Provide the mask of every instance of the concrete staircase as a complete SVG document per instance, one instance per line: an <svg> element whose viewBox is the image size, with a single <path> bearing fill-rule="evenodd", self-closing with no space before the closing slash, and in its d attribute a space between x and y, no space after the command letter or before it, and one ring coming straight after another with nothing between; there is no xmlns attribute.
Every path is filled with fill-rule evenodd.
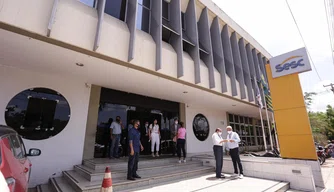
<svg viewBox="0 0 334 192"><path fill-rule="evenodd" d="M82 165L78 165L74 166L74 170L63 172L63 177L51 178L49 184L37 186L37 192L100 192L100 189L104 175L104 171L107 166L111 168L113 183L113 192L128 190L160 183L175 181L191 177L215 172L214 168L209 166L204 166L202 161L189 161L179 164L175 158L153 159L149 158L145 159L141 158L139 164L138 174L143 177L134 181L130 181L126 180L127 172L127 159L118 159L114 160L104 159L84 160Z"/></svg>
<svg viewBox="0 0 334 192"><path fill-rule="evenodd" d="M149 187L150 188L169 183L178 183L181 185L180 181L188 178L190 182L201 183L203 184L200 188L205 188L205 181L198 179L201 177L209 176L214 178L214 167L207 165L204 161L194 159L180 164L178 163L176 158L162 158L140 157L138 174L143 177L134 181L130 181L126 180L127 172L127 159L115 159L111 160L107 159L96 159L83 161L82 165L76 165L73 170L63 172L63 177L51 178L48 184L37 186L34 191L41 192L100 192L100 189L104 175L105 168L108 166L111 168L114 192L133 191ZM284 192L290 189L289 183L285 182L263 180L254 178L251 182L255 182L263 188L267 183L268 187L259 191L270 192ZM236 179L227 175L227 178L222 181L220 188L229 188L228 182ZM237 185L243 188L249 181L249 179L237 179L236 182L241 183Z"/></svg>

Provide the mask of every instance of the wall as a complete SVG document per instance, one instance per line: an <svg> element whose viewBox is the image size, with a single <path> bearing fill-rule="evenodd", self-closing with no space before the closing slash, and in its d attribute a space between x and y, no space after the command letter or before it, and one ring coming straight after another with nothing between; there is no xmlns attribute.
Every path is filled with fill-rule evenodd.
<svg viewBox="0 0 334 192"><path fill-rule="evenodd" d="M220 127L223 131L223 137L226 137L226 128L225 130L226 124L226 112L222 110L223 111L219 111L207 108L204 106L198 106L190 104L186 104L185 111L186 111L187 139L187 153L191 154L196 153L212 153L212 141L211 137L214 132L216 128ZM192 126L194 117L199 113L203 114L207 119L209 123L210 127L210 132L208 138L204 141L200 141L195 137Z"/></svg>
<svg viewBox="0 0 334 192"><path fill-rule="evenodd" d="M268 76L268 81L271 88L271 94L276 126L280 148L282 158L302 159L309 160L317 160L317 157L311 128L303 95L302 89L300 83L298 74L293 74L284 76L277 78L272 78L271 67L267 63L266 68ZM291 145L291 140L295 141L293 145Z"/></svg>
<svg viewBox="0 0 334 192"><path fill-rule="evenodd" d="M62 94L67 100L71 108L71 117L69 122L65 129L57 135L49 139L37 141L28 140L24 140L27 150L30 148L37 148L41 149L42 153L39 157L31 157L32 165L33 163L30 183L31 187L37 184L46 183L51 176L59 176L65 170L73 169L73 165L80 164L82 159L84 139L85 135L86 119L88 112L90 89L86 87L84 82L76 81L75 80L62 77L58 77L43 73L37 73L0 65L0 94L0 124L5 124L4 113L8 102L18 93L29 88L36 87L44 87L56 90Z"/></svg>

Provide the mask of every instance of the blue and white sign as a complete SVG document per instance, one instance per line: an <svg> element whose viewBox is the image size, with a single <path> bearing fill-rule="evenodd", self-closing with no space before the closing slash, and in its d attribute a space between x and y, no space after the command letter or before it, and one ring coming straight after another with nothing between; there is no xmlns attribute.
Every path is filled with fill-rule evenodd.
<svg viewBox="0 0 334 192"><path fill-rule="evenodd" d="M277 56L270 59L270 65L272 73L272 77L275 78L291 74L300 73L312 70L308 56L307 52L305 48L301 48L294 51L293 51Z"/></svg>

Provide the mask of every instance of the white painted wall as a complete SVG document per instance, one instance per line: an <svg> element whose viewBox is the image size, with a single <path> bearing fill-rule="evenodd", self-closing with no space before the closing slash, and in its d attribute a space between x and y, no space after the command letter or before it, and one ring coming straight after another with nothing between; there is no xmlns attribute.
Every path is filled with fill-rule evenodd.
<svg viewBox="0 0 334 192"><path fill-rule="evenodd" d="M214 132L216 128L220 127L223 131L223 136L226 137L226 129L225 129L227 121L226 114L226 112L222 110L220 111L210 109L204 106L199 106L188 104L186 104L186 124L187 132L186 141L187 149L187 153L191 154L196 153L212 153L212 146L213 146L211 137ZM203 114L207 119L209 122L210 128L210 132L208 138L204 141L200 141L195 137L192 126L194 117L199 113Z"/></svg>
<svg viewBox="0 0 334 192"><path fill-rule="evenodd" d="M169 44L163 41L162 42L162 68L159 72L175 78L177 78L177 55L173 47Z"/></svg>
<svg viewBox="0 0 334 192"><path fill-rule="evenodd" d="M28 140L24 140L27 150L30 148L39 148L42 152L41 156L37 157L31 157L30 159L33 165L30 183L31 187L37 184L46 183L51 176L57 176L61 175L62 171L74 169L72 165L81 164L82 159L86 125L86 119L88 112L90 89L85 87L85 83L71 79L49 75L50 74L40 74L29 71L26 71L16 68L0 66L0 90L4 90L0 92L0 124L5 124L4 113L8 102L18 93L29 88L38 87L43 87L52 89L61 93L67 100L71 108L71 117L69 122L65 129L57 135L49 139L37 141Z"/></svg>
<svg viewBox="0 0 334 192"><path fill-rule="evenodd" d="M47 35L47 28L49 21L53 4L53 0L36 0L32 1L12 0L0 0L0 21L26 29L43 35Z"/></svg>

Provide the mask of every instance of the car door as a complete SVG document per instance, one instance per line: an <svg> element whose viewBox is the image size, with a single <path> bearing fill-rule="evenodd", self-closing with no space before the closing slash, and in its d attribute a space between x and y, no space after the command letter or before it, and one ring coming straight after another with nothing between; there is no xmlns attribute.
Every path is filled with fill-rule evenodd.
<svg viewBox="0 0 334 192"><path fill-rule="evenodd" d="M21 147L21 149L23 153L23 158L19 161L22 163L23 167L23 171L27 185L29 182L29 180L31 172L31 166L32 166L31 162L27 157L26 149L22 139L19 135L16 136L18 137Z"/></svg>
<svg viewBox="0 0 334 192"><path fill-rule="evenodd" d="M10 166L12 170L13 175L16 180L15 188L19 190L17 191L20 191L19 188L23 191L27 191L26 190L28 187L28 182L26 174L27 175L29 171L29 169L27 172L26 166L25 164L27 160L25 156L25 151L22 150L20 139L16 134L14 136L14 134L9 136L10 143L11 147L11 149L15 158L13 161L14 162L9 162Z"/></svg>

